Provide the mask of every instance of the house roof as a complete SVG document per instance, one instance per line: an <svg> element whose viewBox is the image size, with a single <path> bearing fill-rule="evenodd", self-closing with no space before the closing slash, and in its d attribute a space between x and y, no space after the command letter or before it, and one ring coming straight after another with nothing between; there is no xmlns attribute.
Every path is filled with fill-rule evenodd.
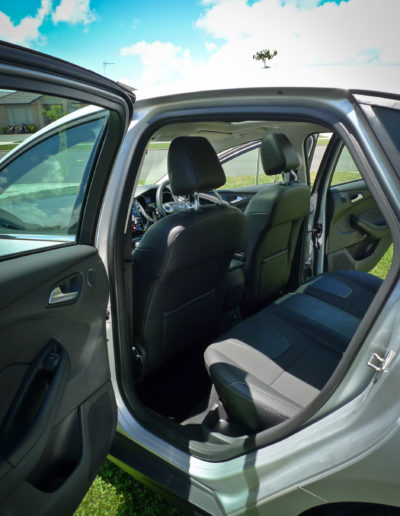
<svg viewBox="0 0 400 516"><path fill-rule="evenodd" d="M0 97L0 104L30 104L36 100L43 96L43 95L35 93L26 92L20 91L15 91L17 92L10 93Z"/></svg>

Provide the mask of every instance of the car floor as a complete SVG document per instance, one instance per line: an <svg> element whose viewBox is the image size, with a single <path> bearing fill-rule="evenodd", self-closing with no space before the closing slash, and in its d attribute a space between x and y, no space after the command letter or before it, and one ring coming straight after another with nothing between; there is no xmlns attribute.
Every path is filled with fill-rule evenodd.
<svg viewBox="0 0 400 516"><path fill-rule="evenodd" d="M210 378L205 368L203 354L205 350L201 347L189 350L174 357L160 369L136 386L136 391L139 398L144 405L163 416L180 423L184 423L188 419L193 424L201 422L203 412L207 411L212 385Z"/></svg>

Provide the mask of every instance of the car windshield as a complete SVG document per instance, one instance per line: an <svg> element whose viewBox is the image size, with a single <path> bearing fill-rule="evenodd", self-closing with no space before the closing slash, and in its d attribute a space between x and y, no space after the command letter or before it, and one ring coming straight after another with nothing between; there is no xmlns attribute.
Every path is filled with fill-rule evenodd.
<svg viewBox="0 0 400 516"><path fill-rule="evenodd" d="M142 165L139 180L140 185L154 184L161 180L167 173L167 159L170 142L152 142L148 145Z"/></svg>

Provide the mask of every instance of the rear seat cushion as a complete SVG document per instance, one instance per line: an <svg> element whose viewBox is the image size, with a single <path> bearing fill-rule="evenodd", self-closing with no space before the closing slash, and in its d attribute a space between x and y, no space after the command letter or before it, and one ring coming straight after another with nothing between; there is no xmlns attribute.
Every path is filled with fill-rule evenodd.
<svg viewBox="0 0 400 516"><path fill-rule="evenodd" d="M314 399L332 375L376 292L382 281L365 273L342 271L322 275L301 287L298 292L284 296L271 305L241 322L222 336L219 340L208 347L205 353L206 366L222 402L228 414L251 430L256 431L275 425L293 416Z"/></svg>
<svg viewBox="0 0 400 516"><path fill-rule="evenodd" d="M311 280L298 289L298 292L304 292L310 295L340 308L350 314L354 315L359 318L363 317L378 290L382 283L381 279L365 272L357 271L338 271L322 274Z"/></svg>
<svg viewBox="0 0 400 516"><path fill-rule="evenodd" d="M217 391L227 410L236 420L245 422L246 426L255 431L265 426L273 426L296 414L304 405L305 399L311 400L319 391L286 372L268 357L254 348L234 339L228 339L217 345L211 346L207 351L206 363L209 362L208 366L211 375L215 382ZM279 389L274 383L278 380L284 383L292 381L297 392L303 391L298 404L292 397L286 397L283 390ZM248 368L253 373L247 373ZM282 375L288 377L283 380Z"/></svg>
<svg viewBox="0 0 400 516"><path fill-rule="evenodd" d="M279 299L268 308L268 312L275 313L288 320L290 324L300 329L308 335L319 339L320 343L332 348L342 353L345 351L360 322L359 318L335 306L307 294L297 293L293 293Z"/></svg>
<svg viewBox="0 0 400 516"><path fill-rule="evenodd" d="M343 345L341 339L337 341L332 337L333 343L327 346L323 342L329 339L329 333L324 333L322 329L297 327L290 315L286 314L284 307L272 305L240 323L208 348L205 353L206 366L227 412L235 419L254 431L277 424L292 416L312 401L331 375L342 355Z"/></svg>

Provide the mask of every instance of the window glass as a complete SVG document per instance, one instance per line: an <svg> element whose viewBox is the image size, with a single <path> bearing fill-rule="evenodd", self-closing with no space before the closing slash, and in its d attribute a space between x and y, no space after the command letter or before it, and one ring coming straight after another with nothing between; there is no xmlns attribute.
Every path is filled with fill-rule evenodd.
<svg viewBox="0 0 400 516"><path fill-rule="evenodd" d="M75 241L83 199L97 147L108 118L108 112L97 108L87 107L77 111L80 105L69 100L62 104L58 98L56 103L51 104L51 99L46 97L46 104L42 103L34 108L27 106L31 111L32 118L43 129L24 143L18 140L27 133L5 133L0 140L0 146L9 150L17 144L17 148L3 157L0 162L0 255L14 253L70 241ZM76 111L76 115L65 118L66 111ZM0 116L4 110L0 96ZM10 111L10 116L16 116L15 111ZM40 107L40 116L35 118ZM34 132L38 129L35 123ZM22 130L18 127L13 130Z"/></svg>
<svg viewBox="0 0 400 516"><path fill-rule="evenodd" d="M332 133L319 133L316 145L313 152L311 161L310 166L310 182L311 186L313 185L320 165L328 144L332 136Z"/></svg>
<svg viewBox="0 0 400 516"><path fill-rule="evenodd" d="M375 106L374 110L381 122L384 126L394 144L400 153L400 110L399 110ZM382 141L383 145L386 142Z"/></svg>
<svg viewBox="0 0 400 516"><path fill-rule="evenodd" d="M345 145L341 152L338 160L335 167L331 182L331 185L341 184L362 179L362 178L352 157L351 156L349 151Z"/></svg>
<svg viewBox="0 0 400 516"><path fill-rule="evenodd" d="M226 161L222 164L226 177L226 183L220 189L240 188L240 187L273 182L276 180L280 180L280 176L266 176L263 171L259 152L259 148L253 149L243 152ZM139 180L139 185L153 184L163 178L167 173L167 159L169 146L169 142L151 142L148 146L141 166Z"/></svg>
<svg viewBox="0 0 400 516"><path fill-rule="evenodd" d="M259 147L242 153L225 162L223 167L226 177L226 183L220 189L226 189L237 188L259 184L269 183L280 180L280 176L268 176L264 173L261 160Z"/></svg>
<svg viewBox="0 0 400 516"><path fill-rule="evenodd" d="M144 158L142 162L138 184L143 185L152 184L156 183L167 174L167 159L170 142L150 142L146 150Z"/></svg>

